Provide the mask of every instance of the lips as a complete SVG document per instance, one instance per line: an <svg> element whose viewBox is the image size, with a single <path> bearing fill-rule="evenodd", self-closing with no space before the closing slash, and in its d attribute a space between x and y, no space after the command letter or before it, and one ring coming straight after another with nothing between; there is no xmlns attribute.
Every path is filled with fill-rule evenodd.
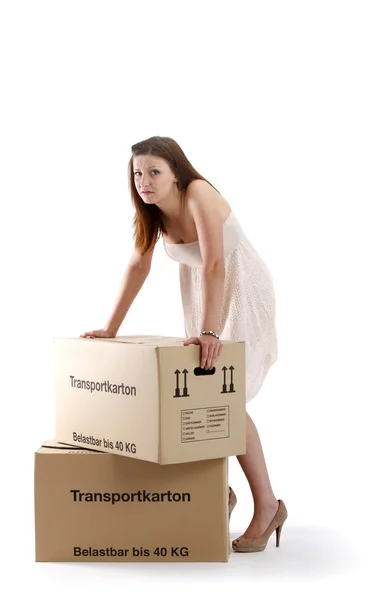
<svg viewBox="0 0 384 600"><path fill-rule="evenodd" d="M154 192L141 192L145 195L149 195L153 193Z"/></svg>

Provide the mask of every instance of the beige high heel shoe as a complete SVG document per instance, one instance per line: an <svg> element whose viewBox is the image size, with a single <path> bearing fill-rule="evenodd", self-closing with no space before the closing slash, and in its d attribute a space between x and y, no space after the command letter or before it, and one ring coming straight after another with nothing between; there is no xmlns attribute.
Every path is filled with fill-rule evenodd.
<svg viewBox="0 0 384 600"><path fill-rule="evenodd" d="M229 499L228 501L229 517L230 520L231 514L236 505L237 501L236 495L231 487L229 487Z"/></svg>
<svg viewBox="0 0 384 600"><path fill-rule="evenodd" d="M286 507L282 500L278 500L278 509L269 526L263 535L255 539L250 538L246 538L243 536L237 538L237 544L232 543L233 550L237 552L256 552L263 551L266 547L269 539L273 532L276 531L276 547L279 547L282 527L288 515Z"/></svg>

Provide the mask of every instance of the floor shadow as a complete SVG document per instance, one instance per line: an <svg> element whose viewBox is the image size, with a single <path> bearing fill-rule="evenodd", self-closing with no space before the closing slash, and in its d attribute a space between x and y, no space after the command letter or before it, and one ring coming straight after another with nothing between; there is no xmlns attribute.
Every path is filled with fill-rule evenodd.
<svg viewBox="0 0 384 600"><path fill-rule="evenodd" d="M275 545L275 535L272 535L265 552L244 554L232 552L230 559L231 567L236 569L242 577L247 576L254 578L280 579L295 578L305 579L322 578L339 574L355 569L359 563L357 554L340 532L330 529L318 527L285 527L281 539L281 545L277 549ZM242 533L234 531L231 539Z"/></svg>

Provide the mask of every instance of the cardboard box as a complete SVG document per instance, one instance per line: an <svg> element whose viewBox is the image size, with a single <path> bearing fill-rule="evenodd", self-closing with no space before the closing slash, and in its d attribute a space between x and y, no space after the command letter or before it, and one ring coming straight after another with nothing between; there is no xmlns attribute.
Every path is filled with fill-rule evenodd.
<svg viewBox="0 0 384 600"><path fill-rule="evenodd" d="M161 465L122 457L107 453L68 446L52 440L45 443L35 454L35 519L36 561L55 561L188 562L228 562L229 554L227 459L223 458L179 465Z"/></svg>
<svg viewBox="0 0 384 600"><path fill-rule="evenodd" d="M184 463L245 453L245 342L223 342L222 353L212 372L200 369L201 346L197 345L183 346L184 338L168 338L161 336L129 336L109 339L56 338L54 342L55 356L56 439L62 442L162 464Z"/></svg>

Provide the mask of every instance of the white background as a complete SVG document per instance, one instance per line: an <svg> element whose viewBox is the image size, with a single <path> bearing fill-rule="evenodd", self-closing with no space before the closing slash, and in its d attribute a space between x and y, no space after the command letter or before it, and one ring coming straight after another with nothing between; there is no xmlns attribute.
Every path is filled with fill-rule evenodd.
<svg viewBox="0 0 384 600"><path fill-rule="evenodd" d="M183 2L157 1L51 2L2 2L0 14L1 74L1 310L2 487L1 586L10 585L9 598L16 597L25 584L30 594L60 598L108 598L164 591L168 597L218 593L225 597L258 597L333 598L374 587L369 598L382 597L381 423L379 413L383 399L383 222L381 215L383 202L383 3L348 1ZM33 485L34 452L46 438L54 437L52 346L53 336L72 336L104 325L114 303L124 269L133 248L133 210L128 193L127 168L131 145L154 134L175 137L193 164L227 198L245 230L271 270L275 283L280 358L271 370L260 393L248 406L260 433L275 493L286 502L289 514L278 550L272 539L265 553L232 556L228 564L35 564L34 559ZM177 264L167 258L160 243L155 252L152 271L118 334L184 335ZM249 488L235 458L230 459L230 479L240 501L232 516L232 537L242 533L250 521L252 508Z"/></svg>

